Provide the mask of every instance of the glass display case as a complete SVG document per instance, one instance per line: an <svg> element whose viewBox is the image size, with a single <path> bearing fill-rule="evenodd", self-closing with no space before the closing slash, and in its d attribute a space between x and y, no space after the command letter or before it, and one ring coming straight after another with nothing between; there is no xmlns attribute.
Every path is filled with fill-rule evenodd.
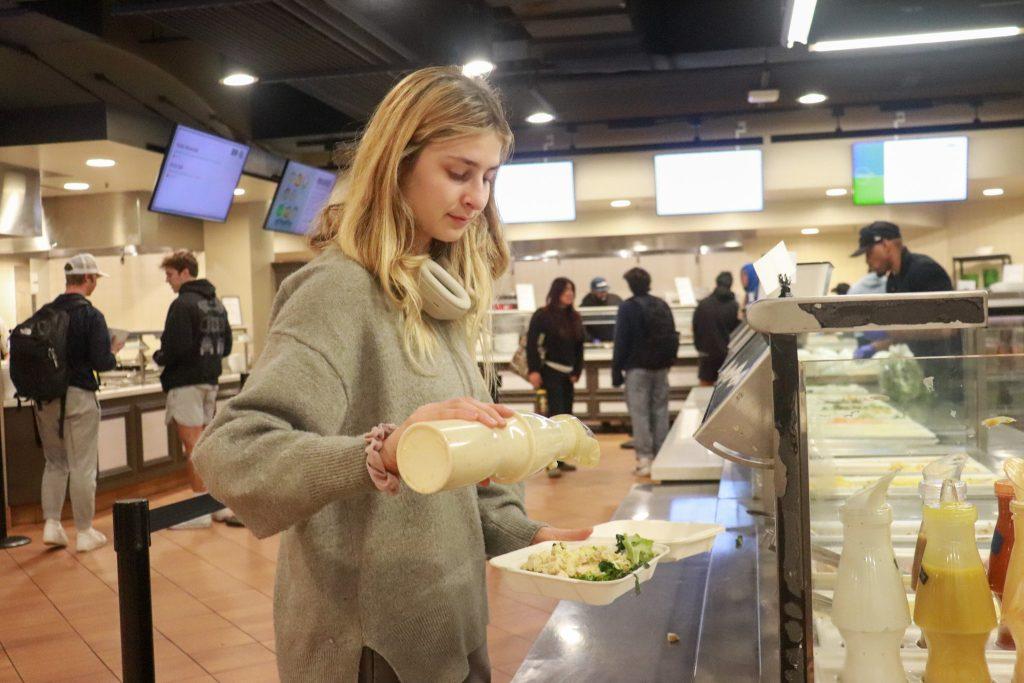
<svg viewBox="0 0 1024 683"><path fill-rule="evenodd" d="M770 300L752 305L747 316L751 327L767 335L774 434L760 436L771 445L772 459L756 458L775 498L761 527L773 552L762 559L761 574L777 577L777 599L761 617L776 626L759 630L778 634L778 647L762 659L777 669L781 680L807 681L868 680L920 680L928 667L927 681L966 680L983 669L980 680L1011 681L1016 657L996 628L997 601L986 574L991 549L1004 553L1002 536L996 532L1000 509L996 486L1008 457L1024 457L1024 434L1016 428L1024 418L1024 397L1001 386L1024 374L1024 355L1018 353L978 354L988 316L984 292ZM921 487L924 466L957 453L962 467L958 483L930 497L931 486ZM865 332L888 334L894 344L885 356L856 360L846 354ZM915 346L943 339L956 355L914 357L897 349L897 342ZM747 388L756 363L741 369L736 387ZM919 541L923 517L928 519L928 544ZM882 477L888 478L872 492L864 488Z"/></svg>
<svg viewBox="0 0 1024 683"><path fill-rule="evenodd" d="M160 347L160 338L163 331L144 331L129 331L124 347L116 354L117 364L114 370L99 373L101 387L112 388L122 388L145 385L158 382L161 369L153 360L153 355ZM223 359L223 374L236 374L247 373L251 365L251 338L245 326L232 327L232 353Z"/></svg>

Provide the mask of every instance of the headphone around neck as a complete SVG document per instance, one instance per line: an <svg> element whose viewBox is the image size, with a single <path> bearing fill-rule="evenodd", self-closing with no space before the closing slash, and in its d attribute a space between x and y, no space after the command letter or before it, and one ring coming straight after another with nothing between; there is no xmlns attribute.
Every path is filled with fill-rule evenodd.
<svg viewBox="0 0 1024 683"><path fill-rule="evenodd" d="M432 318L444 321L457 320L463 317L469 310L471 306L471 300L465 289L460 282L433 259L427 259L421 267L419 280L420 290L423 301L423 311Z"/></svg>

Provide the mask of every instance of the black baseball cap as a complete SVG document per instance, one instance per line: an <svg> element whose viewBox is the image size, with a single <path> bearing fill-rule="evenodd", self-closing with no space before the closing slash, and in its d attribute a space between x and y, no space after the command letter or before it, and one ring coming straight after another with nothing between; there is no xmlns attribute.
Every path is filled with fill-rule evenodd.
<svg viewBox="0 0 1024 683"><path fill-rule="evenodd" d="M876 221L860 229L859 238L859 246L857 250L851 254L851 257L857 257L862 255L873 245L887 239L901 239L901 235L899 227L890 222L884 221Z"/></svg>

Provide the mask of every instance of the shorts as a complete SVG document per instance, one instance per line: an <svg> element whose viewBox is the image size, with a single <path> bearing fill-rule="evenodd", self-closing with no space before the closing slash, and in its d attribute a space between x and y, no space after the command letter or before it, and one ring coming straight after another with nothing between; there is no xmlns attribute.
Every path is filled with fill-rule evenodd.
<svg viewBox="0 0 1024 683"><path fill-rule="evenodd" d="M212 422L216 411L217 385L205 384L175 387L167 392L165 415L165 422L169 425L173 422L181 426L202 427Z"/></svg>

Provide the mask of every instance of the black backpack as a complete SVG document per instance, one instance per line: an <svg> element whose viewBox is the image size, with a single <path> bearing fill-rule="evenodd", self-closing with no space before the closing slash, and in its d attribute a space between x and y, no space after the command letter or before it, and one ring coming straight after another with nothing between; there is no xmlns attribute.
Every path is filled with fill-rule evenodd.
<svg viewBox="0 0 1024 683"><path fill-rule="evenodd" d="M668 304L661 299L651 296L641 296L634 299L641 308L643 324L643 342L638 348L635 358L639 367L647 369L664 369L673 366L678 354L679 334L675 328L675 322Z"/></svg>

